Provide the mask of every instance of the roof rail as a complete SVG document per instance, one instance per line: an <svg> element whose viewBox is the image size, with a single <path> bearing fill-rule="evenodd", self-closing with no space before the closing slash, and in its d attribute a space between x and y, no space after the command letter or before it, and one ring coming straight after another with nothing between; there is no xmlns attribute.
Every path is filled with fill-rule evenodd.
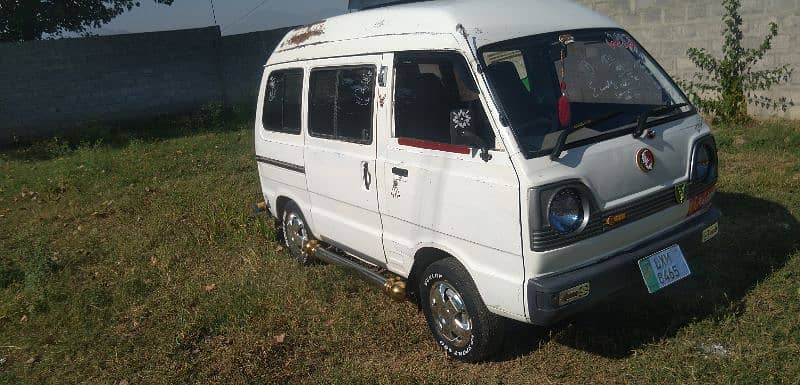
<svg viewBox="0 0 800 385"><path fill-rule="evenodd" d="M363 10L367 9L384 7L392 5L407 3L412 3L426 1L431 1L429 0L349 0L348 10Z"/></svg>

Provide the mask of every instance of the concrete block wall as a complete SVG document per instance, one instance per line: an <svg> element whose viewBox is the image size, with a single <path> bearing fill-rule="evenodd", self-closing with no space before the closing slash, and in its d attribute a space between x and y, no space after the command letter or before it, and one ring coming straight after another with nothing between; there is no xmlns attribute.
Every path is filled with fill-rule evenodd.
<svg viewBox="0 0 800 385"><path fill-rule="evenodd" d="M143 118L166 113L180 113L213 102L255 105L258 84L266 58L289 29L284 29L221 37L219 27L199 29L20 43L0 43L0 145L15 137L38 137L58 134L60 129L92 121L114 121ZM689 46L706 48L717 54L721 54L722 8L719 0L577 0L611 17L632 33L675 78L688 78L696 70L685 54ZM745 44L754 48L767 31L769 21L776 21L780 27L780 35L774 40L774 47L762 63L767 66L792 65L797 71L789 85L775 88L769 95L775 96L786 95L800 105L800 50L797 46L800 39L800 0L743 0ZM795 106L787 113L776 116L800 119L800 106ZM753 109L756 114L774 116L772 112Z"/></svg>
<svg viewBox="0 0 800 385"><path fill-rule="evenodd" d="M199 29L16 43L0 43L0 145L18 138L42 137L56 135L62 129L75 127L88 122L122 121L190 111L212 102L226 103L230 105L244 103L255 105L259 80L266 60L287 29L221 37L219 26Z"/></svg>
<svg viewBox="0 0 800 385"><path fill-rule="evenodd" d="M719 0L578 0L577 1L609 16L633 34L673 77L687 79L696 71L686 54L689 47L706 48L718 56L722 53L722 19L723 9ZM753 112L764 117L773 116L800 119L800 0L743 0L741 13L744 20L743 31L745 35L744 45L754 49L767 34L770 21L779 24L779 35L773 42L773 48L762 61L763 65L772 67L790 64L796 71L789 85L774 88L768 95L792 97L796 105L786 113L777 113L751 108Z"/></svg>
<svg viewBox="0 0 800 385"><path fill-rule="evenodd" d="M32 137L48 135L56 129L91 121L124 120L188 110L213 100L221 100L220 69L217 52L220 44L218 27L203 29L29 42L20 44L0 44L0 139L14 137Z"/></svg>
<svg viewBox="0 0 800 385"><path fill-rule="evenodd" d="M280 41L291 28L285 28L274 30L227 36L222 37L222 42L220 50L220 57L222 69L222 82L225 101L229 104L249 104L255 108L259 85L263 72L263 68L269 56Z"/></svg>

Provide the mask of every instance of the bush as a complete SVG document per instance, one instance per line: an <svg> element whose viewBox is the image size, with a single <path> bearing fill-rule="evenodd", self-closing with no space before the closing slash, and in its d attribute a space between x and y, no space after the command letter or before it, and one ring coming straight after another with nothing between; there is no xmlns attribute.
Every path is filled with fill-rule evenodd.
<svg viewBox="0 0 800 385"><path fill-rule="evenodd" d="M759 70L754 69L772 47L772 41L778 34L778 26L774 22L769 24L769 33L757 49L747 49L742 46L743 34L741 28L743 21L740 12L741 4L740 0L723 0L722 4L725 10L722 20L725 26L723 33L724 41L722 58L716 58L703 48L691 48L686 52L690 59L701 71L694 74L691 80L680 82L694 104L703 112L714 115L714 121L720 123L741 123L750 120L748 113L748 105L752 104L766 109L786 111L789 106L794 106L793 102L785 97L774 98L755 94L759 91L766 91L779 84L788 82L794 70L787 65L771 69Z"/></svg>
<svg viewBox="0 0 800 385"><path fill-rule="evenodd" d="M190 128L193 130L201 129L210 130L217 130L223 128L224 125L230 114L221 103L208 103L201 107L202 108L193 114L190 120Z"/></svg>

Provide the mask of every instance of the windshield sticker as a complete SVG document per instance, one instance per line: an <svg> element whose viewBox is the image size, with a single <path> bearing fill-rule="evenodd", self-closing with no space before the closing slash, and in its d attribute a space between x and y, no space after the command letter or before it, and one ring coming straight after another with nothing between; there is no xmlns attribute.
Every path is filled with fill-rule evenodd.
<svg viewBox="0 0 800 385"><path fill-rule="evenodd" d="M280 79L276 76L272 76L269 78L268 87L268 98L269 102L273 102L276 99L280 83Z"/></svg>
<svg viewBox="0 0 800 385"><path fill-rule="evenodd" d="M621 101L630 101L640 96L638 92L634 92L635 87L642 79L640 73L641 69L639 65L638 61L631 61L621 60L615 55L609 52L601 55L598 60L590 61L582 58L578 64L578 68L581 73L581 78L585 79L585 85L587 89L591 91L591 96L595 99L606 99L611 98Z"/></svg>
<svg viewBox="0 0 800 385"><path fill-rule="evenodd" d="M361 72L361 75L359 79L357 84L353 84L352 87L355 99L355 103L361 106L368 106L372 101L372 92L373 84L372 80L374 77L373 70L366 70Z"/></svg>
<svg viewBox="0 0 800 385"><path fill-rule="evenodd" d="M638 52L638 46L631 36L624 33L618 32L607 32L606 35L606 43L610 48L615 49L620 48L624 48L634 52Z"/></svg>

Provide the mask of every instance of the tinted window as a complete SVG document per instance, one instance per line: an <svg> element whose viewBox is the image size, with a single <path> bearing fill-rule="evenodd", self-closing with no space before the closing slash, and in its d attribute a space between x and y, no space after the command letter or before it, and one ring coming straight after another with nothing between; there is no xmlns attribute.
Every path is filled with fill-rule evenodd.
<svg viewBox="0 0 800 385"><path fill-rule="evenodd" d="M337 96L337 70L318 70L311 73L310 81L309 126L310 135L322 137L335 137L335 107Z"/></svg>
<svg viewBox="0 0 800 385"><path fill-rule="evenodd" d="M309 127L312 136L329 138L360 143L371 143L375 75L375 67L349 67L345 68L317 70L312 72L310 80Z"/></svg>
<svg viewBox="0 0 800 385"><path fill-rule="evenodd" d="M295 134L299 134L301 130L300 126L301 114L301 100L303 76L302 70L298 69L274 71L269 76L266 87L262 121L265 129L271 131L285 132Z"/></svg>
<svg viewBox="0 0 800 385"><path fill-rule="evenodd" d="M479 91L463 57L454 53L408 53L396 55L395 74L396 83L395 96L395 136L451 144L464 144L451 137L450 126L451 112L460 110L466 113L477 133L493 147L495 140L494 134L479 98Z"/></svg>

